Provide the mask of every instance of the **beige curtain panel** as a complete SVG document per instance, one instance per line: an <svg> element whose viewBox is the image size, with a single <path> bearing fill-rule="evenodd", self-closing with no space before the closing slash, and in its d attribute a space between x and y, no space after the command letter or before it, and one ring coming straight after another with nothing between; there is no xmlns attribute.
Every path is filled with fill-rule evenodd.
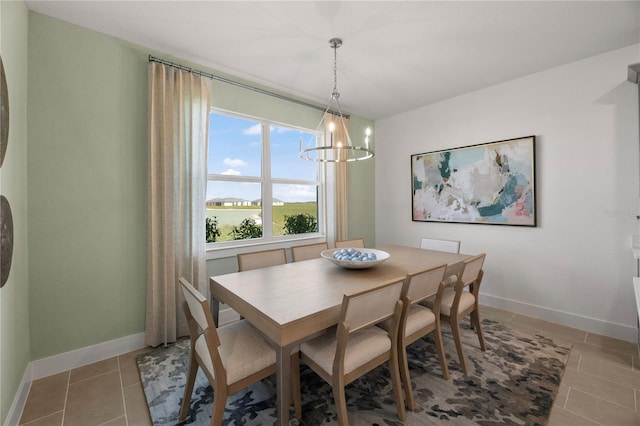
<svg viewBox="0 0 640 426"><path fill-rule="evenodd" d="M153 346L174 342L177 338L188 334L188 329L181 305L182 301L178 281L183 276L208 298L209 292L206 277L205 206L208 127L212 83L210 79L155 62L149 62L149 164L147 272L145 344Z"/></svg>

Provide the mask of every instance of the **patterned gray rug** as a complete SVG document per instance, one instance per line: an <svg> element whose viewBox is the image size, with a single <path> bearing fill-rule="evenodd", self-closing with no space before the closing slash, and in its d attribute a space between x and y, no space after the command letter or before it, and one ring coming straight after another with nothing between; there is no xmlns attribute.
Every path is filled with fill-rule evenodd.
<svg viewBox="0 0 640 426"><path fill-rule="evenodd" d="M529 425L546 424L564 372L570 349L540 335L530 335L512 330L497 322L482 320L488 351L482 352L479 348L477 337L473 331L463 325L464 347L469 375L465 378L460 369L454 344L447 325L443 324L443 334L451 378L448 382L442 378L433 340L429 337L419 340L409 347L408 355L417 408L414 412L408 411L405 423L397 419L387 366L379 367L346 387L349 420L352 425L427 425L447 422L456 425ZM185 340L166 348L158 348L137 358L143 386L154 425L176 425L186 377L189 346ZM228 397L224 425L271 425L275 423L275 381L273 377ZM301 378L303 417L297 424L306 425L338 424L331 387L305 366L301 364ZM213 392L204 375L199 371L194 393L191 398L191 409L186 424L197 425L210 425Z"/></svg>

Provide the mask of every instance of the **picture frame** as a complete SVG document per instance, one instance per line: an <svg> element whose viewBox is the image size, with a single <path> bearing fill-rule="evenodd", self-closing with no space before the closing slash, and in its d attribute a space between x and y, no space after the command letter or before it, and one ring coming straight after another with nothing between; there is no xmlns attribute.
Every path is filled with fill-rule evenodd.
<svg viewBox="0 0 640 426"><path fill-rule="evenodd" d="M522 226L537 227L535 171L535 135L518 138L411 155L412 221Z"/></svg>

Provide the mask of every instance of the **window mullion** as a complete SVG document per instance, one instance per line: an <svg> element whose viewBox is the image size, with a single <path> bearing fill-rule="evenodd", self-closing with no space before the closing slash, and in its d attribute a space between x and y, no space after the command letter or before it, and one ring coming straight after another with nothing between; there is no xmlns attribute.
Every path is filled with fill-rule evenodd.
<svg viewBox="0 0 640 426"><path fill-rule="evenodd" d="M262 203L262 212L263 218L262 222L263 232L263 237L266 239L272 239L273 233L273 195L272 190L273 186L271 180L271 160L270 137L270 127L269 123L262 122L261 126L262 132L262 175L263 179L262 190L262 194L263 198Z"/></svg>
<svg viewBox="0 0 640 426"><path fill-rule="evenodd" d="M321 181L316 181L300 179L282 178L271 178L271 183L274 184L282 184L305 185L314 185L318 186L321 185Z"/></svg>
<svg viewBox="0 0 640 426"><path fill-rule="evenodd" d="M263 177L243 176L228 175L216 174L208 174L207 177L208 180L217 181L241 182L253 182L262 183L264 179Z"/></svg>

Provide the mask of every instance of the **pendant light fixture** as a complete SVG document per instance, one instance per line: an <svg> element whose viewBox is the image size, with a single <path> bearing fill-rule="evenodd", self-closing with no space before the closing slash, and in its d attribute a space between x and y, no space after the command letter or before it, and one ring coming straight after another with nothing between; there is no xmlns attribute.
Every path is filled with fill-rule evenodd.
<svg viewBox="0 0 640 426"><path fill-rule="evenodd" d="M342 112L339 100L340 95L337 89L337 50L342 44L342 40L338 38L332 38L329 42L330 47L334 50L334 85L330 101L316 130L316 134L322 133L323 137L319 139L315 137L310 140L307 147L303 149L301 140L299 157L306 160L321 162L350 162L364 160L375 156L373 151L369 146L369 139L372 131L368 127L362 140L363 145L354 145L349 134L347 123L348 117Z"/></svg>

